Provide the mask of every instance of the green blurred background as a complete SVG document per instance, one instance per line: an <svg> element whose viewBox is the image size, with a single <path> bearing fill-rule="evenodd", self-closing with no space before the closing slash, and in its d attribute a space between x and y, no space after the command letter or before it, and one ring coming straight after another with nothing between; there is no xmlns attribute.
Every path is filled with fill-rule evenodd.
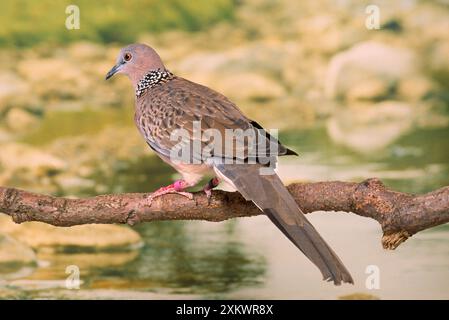
<svg viewBox="0 0 449 320"><path fill-rule="evenodd" d="M298 1L238 0L44 1L18 0L0 3L0 184L54 195L80 197L112 192L149 192L175 178L176 174L148 149L133 125L133 90L125 76L106 82L103 77L113 64L120 47L133 42L141 42L154 46L172 72L225 93L247 114L268 128L279 129L281 140L301 154L299 158L283 158L278 172L285 182L335 180L357 181L378 176L390 187L405 192L423 193L449 184L449 2L416 0L370 1ZM0 298L96 299L133 298L151 299L176 298L382 298L449 298L449 228L445 225L417 234L393 252L385 252L380 245L381 230L376 222L350 214L336 213L313 213L309 218L339 254L354 276L356 285L337 287L322 282L318 271L263 217L234 220L222 223L194 222L164 222L143 224L132 228L120 226L88 226L57 228L37 223L13 224L6 215L0 215ZM65 285L68 265L79 266L82 283L80 290L68 290ZM76 4L80 10L80 30L68 30L65 26L67 5ZM370 30L365 26L367 5L377 5L380 11L380 30ZM366 267L374 264L380 268L380 289L370 289L365 285Z"/></svg>

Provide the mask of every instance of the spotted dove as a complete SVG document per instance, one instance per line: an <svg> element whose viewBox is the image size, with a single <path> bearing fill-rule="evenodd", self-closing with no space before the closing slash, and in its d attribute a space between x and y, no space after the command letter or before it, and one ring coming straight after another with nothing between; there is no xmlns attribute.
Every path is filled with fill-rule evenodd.
<svg viewBox="0 0 449 320"><path fill-rule="evenodd" d="M291 242L299 248L320 270L324 279L339 286L342 282L353 283L351 275L334 252L326 243L302 212L273 169L272 164L276 162L276 156L288 155L296 153L282 145L279 141L266 132L260 125L246 117L235 104L223 95L209 88L175 75L166 69L161 59L154 49L142 44L132 44L122 49L118 56L116 65L107 73L106 80L118 73L126 74L130 79L135 89L135 123L148 145L166 162L172 166L182 175L182 179L166 187L162 187L150 196L149 203L156 197L166 193L179 193L189 197L192 195L183 191L187 188L195 185L205 176L213 176L203 190L210 196L211 189L218 185L219 178L234 188L263 211ZM256 133L245 144L232 143L232 147L224 147L226 130L240 130ZM200 149L192 148L188 149L188 157L173 159L173 151L179 143L201 146ZM210 128L221 134L222 141L205 139L203 135ZM173 134L181 129L188 133L179 140L173 139ZM249 141L256 141L258 147L256 153L249 151ZM195 123L200 123L200 135L195 134ZM212 146L212 152L198 151L207 146Z"/></svg>

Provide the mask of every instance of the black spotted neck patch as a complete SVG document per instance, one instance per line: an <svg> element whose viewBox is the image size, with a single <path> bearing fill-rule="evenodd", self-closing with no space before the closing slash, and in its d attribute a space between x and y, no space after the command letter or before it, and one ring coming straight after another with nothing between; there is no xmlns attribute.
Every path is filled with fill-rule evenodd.
<svg viewBox="0 0 449 320"><path fill-rule="evenodd" d="M163 70L157 69L159 70L155 70L151 71L144 76L139 82L136 89L136 97L140 97L146 90L155 86L161 83L164 83L174 78L174 74L167 70Z"/></svg>

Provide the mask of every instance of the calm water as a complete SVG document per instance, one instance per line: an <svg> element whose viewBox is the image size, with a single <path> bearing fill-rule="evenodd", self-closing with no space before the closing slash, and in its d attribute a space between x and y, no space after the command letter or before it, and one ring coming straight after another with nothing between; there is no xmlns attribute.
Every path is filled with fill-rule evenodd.
<svg viewBox="0 0 449 320"><path fill-rule="evenodd" d="M42 266L24 280L16 281L12 287L18 298L168 298L282 298L291 299L314 298L334 299L352 293L367 293L383 298L449 298L449 226L445 225L415 235L395 251L384 251L380 245L381 229L375 221L346 213L314 213L308 216L320 232L342 258L354 277L356 284L338 287L322 282L319 272L298 251L265 217L246 218L219 223L197 222L162 222L141 224L135 227L145 241L143 247L133 251L93 253L61 250L59 254L41 253ZM405 136L382 152L363 157L332 143L323 127L318 129L294 132L281 132L281 140L299 152L302 156L282 158L279 173L285 182L302 181L339 180L357 181L370 177L379 177L390 187L407 192L425 192L449 184L449 129L419 130ZM155 157L146 157L123 164L112 177L94 176L97 180L107 184L109 191L150 191L174 178L173 171ZM81 269L82 289L73 291L63 289L64 282L53 280L67 278L64 272L66 264L78 264ZM369 290L364 284L367 278L366 269L370 264L380 268L380 289ZM38 144L47 139L45 130L34 135L31 142ZM67 134L76 129L66 125ZM119 121L118 117L107 120L112 122Z"/></svg>

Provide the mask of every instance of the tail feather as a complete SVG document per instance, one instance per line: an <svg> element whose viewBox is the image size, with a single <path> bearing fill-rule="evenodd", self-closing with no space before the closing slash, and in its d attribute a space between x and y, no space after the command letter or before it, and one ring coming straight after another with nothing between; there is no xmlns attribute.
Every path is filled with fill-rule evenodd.
<svg viewBox="0 0 449 320"><path fill-rule="evenodd" d="M309 222L279 178L275 173L267 175L261 175L259 171L260 165L219 164L215 166L217 173L234 186L246 199L254 202L284 234L291 241L319 268L325 280L334 282L334 284L339 285L343 282L350 283L354 283L350 274L336 254L327 244L310 222Z"/></svg>
<svg viewBox="0 0 449 320"><path fill-rule="evenodd" d="M275 217L276 214L270 209L264 211L270 219L293 243L297 247L319 268L323 276L323 280L332 281L339 286L342 282L353 283L352 277L336 254L333 251L324 241L311 224L307 221L304 225L304 227L295 226L288 228L284 228Z"/></svg>

